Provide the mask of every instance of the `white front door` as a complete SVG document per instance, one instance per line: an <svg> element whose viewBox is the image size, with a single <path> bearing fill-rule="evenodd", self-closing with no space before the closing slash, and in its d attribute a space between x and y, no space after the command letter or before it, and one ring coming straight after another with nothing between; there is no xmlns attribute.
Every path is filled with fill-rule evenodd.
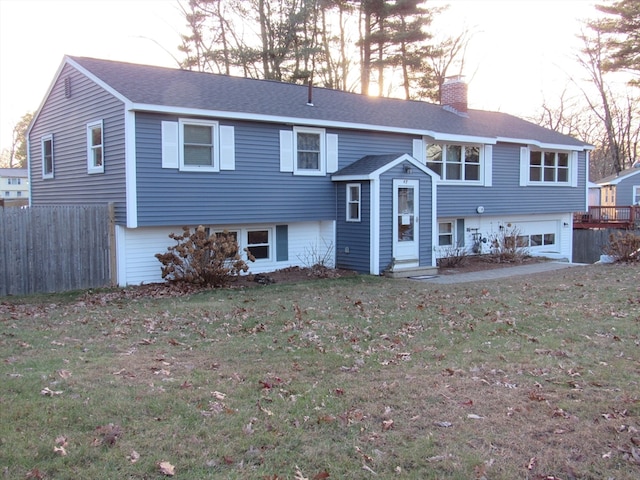
<svg viewBox="0 0 640 480"><path fill-rule="evenodd" d="M419 180L413 180L397 179L393 181L394 198L393 209L393 256L395 260L395 268L409 268L419 266L419 230L418 226L419 218Z"/></svg>

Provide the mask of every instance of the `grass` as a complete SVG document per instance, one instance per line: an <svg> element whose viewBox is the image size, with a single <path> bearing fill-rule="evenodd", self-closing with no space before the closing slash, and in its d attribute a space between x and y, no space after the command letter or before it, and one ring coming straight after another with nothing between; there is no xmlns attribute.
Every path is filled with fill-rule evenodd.
<svg viewBox="0 0 640 480"><path fill-rule="evenodd" d="M272 479L375 478L436 479L636 479L640 474L640 304L639 267L618 265L581 267L505 281L446 286L402 280L359 277L206 292L178 298L131 297L108 291L4 299L0 304L0 464L5 478L85 479L156 479L168 477L167 462L178 478Z"/></svg>

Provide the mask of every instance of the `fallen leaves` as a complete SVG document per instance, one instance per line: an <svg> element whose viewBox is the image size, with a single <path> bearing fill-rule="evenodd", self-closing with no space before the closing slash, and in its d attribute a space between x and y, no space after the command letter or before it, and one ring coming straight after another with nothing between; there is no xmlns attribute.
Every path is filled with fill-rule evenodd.
<svg viewBox="0 0 640 480"><path fill-rule="evenodd" d="M97 427L95 431L98 437L94 439L93 444L94 446L105 445L109 446L113 446L122 435L122 430L120 426L116 424L111 423L106 425Z"/></svg>
<svg viewBox="0 0 640 480"><path fill-rule="evenodd" d="M63 394L63 391L57 390L54 391L54 390L49 389L49 387L46 387L40 391L40 394L44 396L49 396L51 397L61 395Z"/></svg>
<svg viewBox="0 0 640 480"><path fill-rule="evenodd" d="M161 473L167 476L174 476L175 474L175 466L170 463L167 461L162 461L158 463L158 468L160 472Z"/></svg>

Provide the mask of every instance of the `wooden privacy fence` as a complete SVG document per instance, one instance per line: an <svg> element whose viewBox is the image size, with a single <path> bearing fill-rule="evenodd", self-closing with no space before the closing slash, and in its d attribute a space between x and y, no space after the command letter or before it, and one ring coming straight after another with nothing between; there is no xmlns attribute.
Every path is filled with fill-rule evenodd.
<svg viewBox="0 0 640 480"><path fill-rule="evenodd" d="M113 207L109 205L92 205L88 206L47 206L23 208L0 208L0 296L57 292L107 286L111 284L110 268L113 220Z"/></svg>
<svg viewBox="0 0 640 480"><path fill-rule="evenodd" d="M604 228L600 229L573 229L573 262L578 263L594 263L600 260L600 257L603 253L603 248L609 244L609 238L612 233L615 235L625 231L615 228ZM640 234L636 229L635 233Z"/></svg>

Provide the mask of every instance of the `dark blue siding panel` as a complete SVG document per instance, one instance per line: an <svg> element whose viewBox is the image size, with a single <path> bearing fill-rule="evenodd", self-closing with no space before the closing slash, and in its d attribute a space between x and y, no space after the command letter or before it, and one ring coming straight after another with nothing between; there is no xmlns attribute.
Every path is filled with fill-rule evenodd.
<svg viewBox="0 0 640 480"><path fill-rule="evenodd" d="M71 67L66 65L49 93L30 132L31 184L33 205L82 205L115 202L116 221L122 224L125 220L125 128L123 103ZM87 175L86 124L98 120L103 120L104 161L105 171L101 174ZM42 180L41 137L53 134L54 146L54 178ZM71 89L71 97L65 97L64 79L69 78Z"/></svg>
<svg viewBox="0 0 640 480"><path fill-rule="evenodd" d="M361 184L361 222L346 222L346 188L347 182L336 183L337 195L336 252L336 267L348 269L363 273L370 274L370 222L371 218L370 199L370 182L348 182Z"/></svg>
<svg viewBox="0 0 640 480"><path fill-rule="evenodd" d="M288 261L288 225L276 225L276 261Z"/></svg>
<svg viewBox="0 0 640 480"><path fill-rule="evenodd" d="M471 216L477 215L476 208L480 205L484 206L486 215L559 213L584 210L586 181L585 152L580 152L578 156L578 187L544 186L520 186L520 145L499 143L493 147L493 179L491 187L463 185L448 185L442 182L438 187L438 217Z"/></svg>
<svg viewBox="0 0 640 480"><path fill-rule="evenodd" d="M221 125L233 125L235 132L235 170L218 172L181 172L175 169L161 169L161 120L177 121L176 117L164 117L148 114L137 114L136 127L137 142L138 220L140 226L155 226L171 224L200 224L277 223L313 220L332 220L335 216L335 195L330 176L297 176L279 171L279 130L287 127L277 125L242 122L221 122Z"/></svg>
<svg viewBox="0 0 640 480"><path fill-rule="evenodd" d="M339 134L338 148L339 152L339 168L343 168L367 155L398 154L406 153L412 155L412 140L417 137L406 135L375 132L355 131L332 131Z"/></svg>
<svg viewBox="0 0 640 480"><path fill-rule="evenodd" d="M632 187L640 185L640 175L634 175L622 180L616 185L616 195L615 204L618 206L623 206L632 205L633 201L633 195L634 191Z"/></svg>

